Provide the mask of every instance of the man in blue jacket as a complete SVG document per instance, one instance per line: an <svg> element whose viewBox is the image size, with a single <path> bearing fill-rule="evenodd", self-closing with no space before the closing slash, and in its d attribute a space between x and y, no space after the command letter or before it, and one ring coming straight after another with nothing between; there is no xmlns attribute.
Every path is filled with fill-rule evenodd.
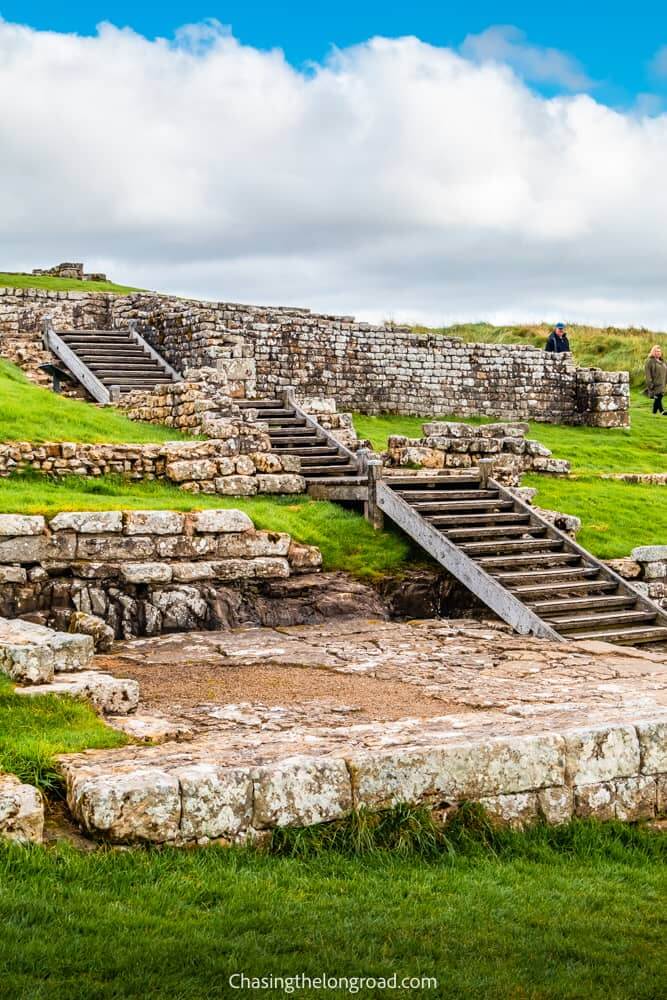
<svg viewBox="0 0 667 1000"><path fill-rule="evenodd" d="M548 338L545 350L552 353L570 352L570 347L564 323L557 323Z"/></svg>

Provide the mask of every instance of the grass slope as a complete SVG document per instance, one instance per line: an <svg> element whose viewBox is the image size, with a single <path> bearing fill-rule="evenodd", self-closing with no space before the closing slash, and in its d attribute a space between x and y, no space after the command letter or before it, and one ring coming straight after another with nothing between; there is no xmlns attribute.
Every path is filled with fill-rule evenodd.
<svg viewBox="0 0 667 1000"><path fill-rule="evenodd" d="M49 695L25 697L14 693L14 686L7 678L0 676L0 772L14 773L24 781L38 786L48 792L56 790L61 783L54 766L54 756L61 753L120 746L128 742L124 735L106 726L87 703L63 696Z"/></svg>
<svg viewBox="0 0 667 1000"><path fill-rule="evenodd" d="M30 382L19 368L5 361L0 361L0 441L27 441L35 443L64 441L100 443L141 443L185 439L185 435L171 428L131 421L122 412L111 407L99 407L86 402L65 398Z"/></svg>
<svg viewBox="0 0 667 1000"><path fill-rule="evenodd" d="M568 323L568 334L572 350L577 364L586 367L596 367L612 371L629 371L633 385L640 386L644 385L643 369L645 360L652 346L659 343L667 353L667 333L650 331L643 328L598 328ZM516 343L544 348L551 327L547 324L504 326L498 327L485 323L454 325L433 330L422 327L415 327L420 332L427 332L459 337L468 342L497 343Z"/></svg>
<svg viewBox="0 0 667 1000"><path fill-rule="evenodd" d="M664 995L667 871L659 835L617 827L575 824L560 830L539 829L487 845L455 840L435 857L377 851L351 858L329 850L311 858L285 857L232 848L138 850L79 854L70 849L0 849L0 974L4 995L38 1000L125 1000L193 1000L251 994L251 989L233 990L228 976L242 973L249 977L289 976L386 977L430 976L439 980L436 988L388 991L397 996L542 1000L653 1000ZM292 981L287 990L264 988L258 996L341 997L343 990L296 988ZM351 985L363 997L386 996L384 991Z"/></svg>
<svg viewBox="0 0 667 1000"><path fill-rule="evenodd" d="M50 276L39 276L5 273L0 273L0 287L39 289L55 291L102 292L110 292L118 294L128 294L132 292L142 290L128 286L120 285L107 281L82 281L75 279L69 279Z"/></svg>
<svg viewBox="0 0 667 1000"><path fill-rule="evenodd" d="M57 480L33 474L0 479L0 513L26 513L52 515L61 510L168 509L184 511L208 508L233 508L245 511L259 529L288 532L299 542L317 545L322 550L325 569L347 571L361 578L377 577L398 571L417 554L407 539L393 531L377 532L357 513L328 502L311 500L305 496L283 497L262 496L242 498L190 494L158 481L134 483L118 477L69 477Z"/></svg>

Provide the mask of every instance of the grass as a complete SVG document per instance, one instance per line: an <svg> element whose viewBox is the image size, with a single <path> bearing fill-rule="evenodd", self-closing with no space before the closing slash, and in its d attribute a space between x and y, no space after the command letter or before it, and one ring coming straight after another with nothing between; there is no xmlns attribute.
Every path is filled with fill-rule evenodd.
<svg viewBox="0 0 667 1000"><path fill-rule="evenodd" d="M598 328L575 324L568 325L568 337L577 364L586 367L595 367L611 371L629 371L634 387L644 386L643 368L651 346L661 344L664 353L667 349L667 333L649 331L643 328ZM495 326L485 323L470 323L429 330L423 327L415 328L420 332L435 332L457 337L469 342L496 343L519 343L543 349L552 327L547 324L509 326Z"/></svg>
<svg viewBox="0 0 667 1000"><path fill-rule="evenodd" d="M55 769L54 758L58 753L74 752L90 748L122 747L128 739L121 733L107 727L86 702L63 696L49 695L21 696L14 693L14 686L8 679L0 675L0 772L14 773L24 781L38 786L48 793L58 793L61 780Z"/></svg>
<svg viewBox="0 0 667 1000"><path fill-rule="evenodd" d="M36 443L64 441L99 443L143 443L186 439L185 435L171 428L131 421L122 412L111 407L98 407L86 402L65 398L30 382L19 368L6 361L0 361L0 442L25 441Z"/></svg>
<svg viewBox="0 0 667 1000"><path fill-rule="evenodd" d="M325 569L346 571L360 578L373 578L399 572L416 554L410 542L396 531L377 532L356 512L325 501L314 501L304 496L262 496L241 498L202 494L194 495L158 481L131 482L115 476L92 478L72 476L54 480L34 473L0 479L0 512L52 515L62 510L163 509L184 511L208 508L232 508L246 511L258 529L289 532L296 541L321 547Z"/></svg>
<svg viewBox="0 0 667 1000"><path fill-rule="evenodd" d="M388 991L392 995L507 1000L654 1000L665 995L665 842L656 834L617 825L574 824L564 828L490 837L476 824L450 833L448 846L436 851L375 849L349 852L325 848L290 856L240 849L101 851L85 855L63 846L51 850L0 848L0 978L5 996L47 1000L194 1000L252 994L229 986L229 975L243 973L249 977L320 975L347 977L428 976L438 980L438 986ZM292 980L284 991L277 987L257 991L258 996L332 997L346 995L344 990L297 988ZM420 829L420 817L404 809L402 817L384 819L398 838L406 828ZM364 997L380 997L386 993L352 982L352 992Z"/></svg>
<svg viewBox="0 0 667 1000"><path fill-rule="evenodd" d="M50 276L37 276L20 274L0 273L0 287L40 289L55 291L102 292L110 292L118 294L126 294L142 290L128 286L120 285L107 281L82 281L75 279L69 279Z"/></svg>

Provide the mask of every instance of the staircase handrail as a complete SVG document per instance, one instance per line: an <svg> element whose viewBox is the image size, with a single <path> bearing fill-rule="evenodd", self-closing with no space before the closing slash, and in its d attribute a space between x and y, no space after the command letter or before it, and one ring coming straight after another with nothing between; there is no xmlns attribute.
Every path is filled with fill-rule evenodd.
<svg viewBox="0 0 667 1000"><path fill-rule="evenodd" d="M112 400L111 393L58 334L53 327L52 317L48 316L43 318L42 331L43 342L46 348L58 357L66 366L75 378L90 394L96 401L104 405L110 404Z"/></svg>

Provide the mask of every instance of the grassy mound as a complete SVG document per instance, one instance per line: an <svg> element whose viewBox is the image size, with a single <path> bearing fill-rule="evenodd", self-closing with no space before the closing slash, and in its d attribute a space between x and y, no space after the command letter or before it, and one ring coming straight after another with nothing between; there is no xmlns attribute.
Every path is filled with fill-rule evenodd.
<svg viewBox="0 0 667 1000"><path fill-rule="evenodd" d="M474 823L426 858L420 850L364 852L362 857L324 849L306 856L281 856L231 848L140 850L78 853L71 849L0 849L0 918L3 927L2 980L7 996L47 1000L122 1000L136 998L193 1000L251 994L232 974L254 977L336 976L352 979L352 989L319 989L290 980L287 990L267 985L258 995L292 995L309 1000L355 994L364 997L396 996L546 1000L655 1000L665 980L664 913L667 873L661 836L614 825L573 824L558 831L537 830L492 841ZM385 991L359 984L359 977L389 977L428 976L438 981ZM383 820L396 834L423 825L416 811L403 810L403 816Z"/></svg>
<svg viewBox="0 0 667 1000"><path fill-rule="evenodd" d="M143 443L185 439L185 435L171 428L131 421L120 411L112 407L99 407L86 402L65 398L30 382L19 368L0 359L0 442L23 441L36 443L65 441L72 442L109 443Z"/></svg>
<svg viewBox="0 0 667 1000"><path fill-rule="evenodd" d="M120 285L107 281L85 281L49 276L39 276L16 274L0 273L0 287L40 289L55 291L104 292L119 294L126 294L142 290L129 286Z"/></svg>
<svg viewBox="0 0 667 1000"><path fill-rule="evenodd" d="M644 386L643 366L650 348L659 343L667 354L667 333L650 331L643 328L598 328L574 324L568 325L569 340L577 364L586 367L596 367L610 371L629 371L633 386ZM469 342L521 344L544 348L551 327L547 324L508 326L496 326L486 323L472 323L432 329L416 327L417 332L439 333L457 337Z"/></svg>

